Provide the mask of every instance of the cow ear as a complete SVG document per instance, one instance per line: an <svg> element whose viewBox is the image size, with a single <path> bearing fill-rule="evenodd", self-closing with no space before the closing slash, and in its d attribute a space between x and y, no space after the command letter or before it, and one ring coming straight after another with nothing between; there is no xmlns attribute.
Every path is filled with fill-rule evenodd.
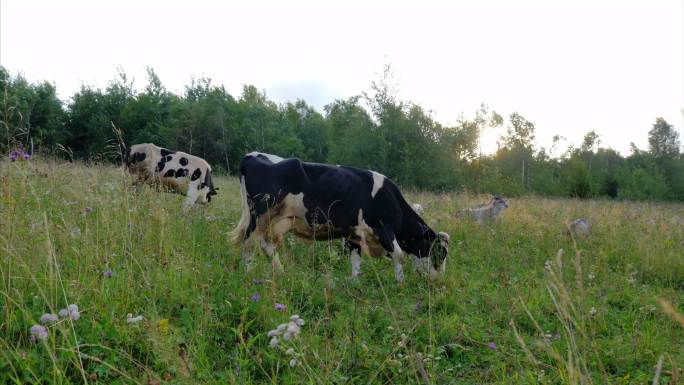
<svg viewBox="0 0 684 385"><path fill-rule="evenodd" d="M450 241L450 235L445 232L439 232L437 235L438 239L439 239L446 242L448 245Z"/></svg>

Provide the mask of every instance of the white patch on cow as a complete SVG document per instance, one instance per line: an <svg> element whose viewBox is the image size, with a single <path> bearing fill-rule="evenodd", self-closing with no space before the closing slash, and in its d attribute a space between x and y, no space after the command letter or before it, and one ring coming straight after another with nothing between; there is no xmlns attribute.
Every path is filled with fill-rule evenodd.
<svg viewBox="0 0 684 385"><path fill-rule="evenodd" d="M249 156L256 157L259 155L261 155L267 158L273 163L278 163L284 160L284 159L276 155L258 152L254 151L246 155Z"/></svg>
<svg viewBox="0 0 684 385"><path fill-rule="evenodd" d="M361 261L362 263L361 257L356 249L353 249L350 256L351 265L352 269L352 273L351 276L353 277L357 277L360 273Z"/></svg>
<svg viewBox="0 0 684 385"><path fill-rule="evenodd" d="M373 184L372 188L371 197L374 198L378 191L382 188L384 181L385 177L381 174L378 173L374 171L371 171L373 179Z"/></svg>

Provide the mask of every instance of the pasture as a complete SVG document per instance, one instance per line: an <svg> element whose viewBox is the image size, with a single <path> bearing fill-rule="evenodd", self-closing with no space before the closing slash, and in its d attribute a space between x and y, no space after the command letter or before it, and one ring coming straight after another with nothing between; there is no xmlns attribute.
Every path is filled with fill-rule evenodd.
<svg viewBox="0 0 684 385"><path fill-rule="evenodd" d="M263 384L650 384L656 374L662 384L670 383L684 365L684 324L678 324L672 311L665 311L659 299L684 310L684 204L534 198L509 198L509 207L491 227L456 218L456 211L485 201L490 197L451 193L406 192L407 200L424 206L423 218L436 230L449 232L452 239L445 278L431 283L411 270L408 258L404 285L396 283L390 260L363 257L362 276L351 280L349 258L341 254L339 242L307 242L288 235L279 252L286 273L274 276L269 259L259 254L255 269L246 273L227 235L240 217L239 185L234 177L215 177L219 193L208 206L181 213L182 196L158 192L146 187L137 192L120 168L55 161L0 162L0 384L192 384L196 383ZM71 303L79 306L80 319L63 318L47 326L48 338L31 342L29 330L46 313L57 313ZM297 337L271 346L268 332L297 314L304 320ZM590 236L573 241L564 234L564 222L583 216L591 222Z"/></svg>

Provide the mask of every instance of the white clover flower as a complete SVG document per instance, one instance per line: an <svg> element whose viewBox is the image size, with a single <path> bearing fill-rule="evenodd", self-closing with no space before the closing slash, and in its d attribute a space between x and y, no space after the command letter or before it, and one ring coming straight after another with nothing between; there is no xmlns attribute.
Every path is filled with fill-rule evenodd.
<svg viewBox="0 0 684 385"><path fill-rule="evenodd" d="M30 329L30 335L29 337L30 341L35 343L39 340L46 340L48 337L48 333L47 328L41 325L35 324Z"/></svg>
<svg viewBox="0 0 684 385"><path fill-rule="evenodd" d="M40 319L40 323L44 325L52 323L57 322L59 318L58 317L57 315L50 313L45 313L47 314L43 314Z"/></svg>
<svg viewBox="0 0 684 385"><path fill-rule="evenodd" d="M628 283L632 284L636 283L637 280L636 277L637 272L636 271L632 271L634 272L631 272L629 278L627 279Z"/></svg>
<svg viewBox="0 0 684 385"><path fill-rule="evenodd" d="M290 323L287 329L287 332L294 335L298 334L300 330L299 326L295 323Z"/></svg>
<svg viewBox="0 0 684 385"><path fill-rule="evenodd" d="M290 360L289 365L290 367L294 367L298 364L298 360L295 358L294 358Z"/></svg>
<svg viewBox="0 0 684 385"><path fill-rule="evenodd" d="M132 324L137 323L143 320L145 318L141 315L133 317L131 313L128 313L126 322L129 324Z"/></svg>
<svg viewBox="0 0 684 385"><path fill-rule="evenodd" d="M553 262L552 261L547 259L545 262L545 266L544 264L546 270L551 270L553 265Z"/></svg>
<svg viewBox="0 0 684 385"><path fill-rule="evenodd" d="M589 313L592 317L596 315L597 313L597 312L596 308L592 306Z"/></svg>
<svg viewBox="0 0 684 385"><path fill-rule="evenodd" d="M294 355L295 353L295 352L293 348L289 348L288 350L287 348L286 354L289 355Z"/></svg>
<svg viewBox="0 0 684 385"><path fill-rule="evenodd" d="M273 337L270 341L270 343L269 343L271 347L275 347L278 346L279 342L279 339L277 337Z"/></svg>

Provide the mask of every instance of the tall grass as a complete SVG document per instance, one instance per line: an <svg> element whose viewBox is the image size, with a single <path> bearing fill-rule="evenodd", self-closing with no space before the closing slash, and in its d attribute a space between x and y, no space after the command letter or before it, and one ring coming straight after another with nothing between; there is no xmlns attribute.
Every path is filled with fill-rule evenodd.
<svg viewBox="0 0 684 385"><path fill-rule="evenodd" d="M0 383L141 383L287 383L556 384L653 383L675 382L684 359L684 327L677 322L684 304L684 205L671 204L589 201L532 197L509 200L510 207L492 227L456 220L456 211L486 201L488 197L463 194L409 193L408 200L424 205L426 221L435 229L451 233L452 243L445 278L435 283L408 271L404 285L395 283L391 262L364 257L361 277L351 280L349 261L336 242L307 242L289 236L280 249L285 275L273 275L266 257L256 257L256 268L246 273L227 235L240 217L238 181L225 177L215 178L221 193L208 206L181 213L182 197L146 188L134 190L122 170L109 166L42 160L11 162L0 160ZM71 303L79 304L81 319L50 324L48 340L30 343L29 328L45 313L54 313ZM298 338L272 349L267 332L297 313L306 321ZM590 236L574 241L564 234L565 222L583 216L592 223ZM145 317L141 323L126 323L128 313ZM281 311L274 309L277 302L287 307Z"/></svg>

